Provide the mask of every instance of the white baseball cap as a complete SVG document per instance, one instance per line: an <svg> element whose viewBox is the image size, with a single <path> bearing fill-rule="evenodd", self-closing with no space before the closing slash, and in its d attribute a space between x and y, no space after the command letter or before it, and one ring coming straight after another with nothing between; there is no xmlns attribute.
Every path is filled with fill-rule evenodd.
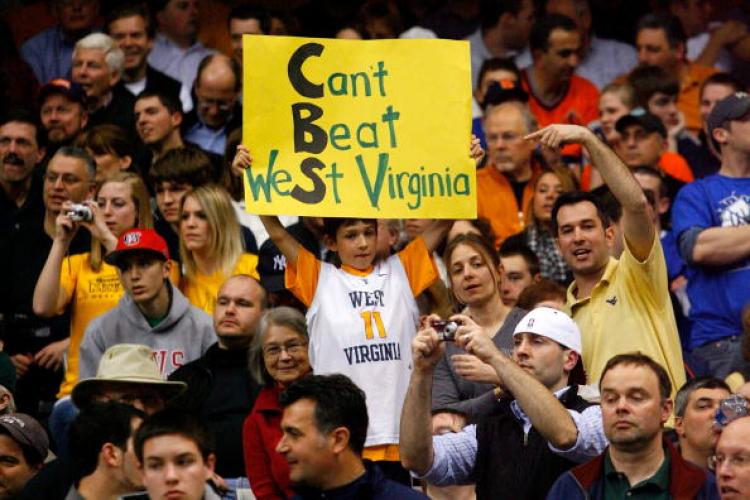
<svg viewBox="0 0 750 500"><path fill-rule="evenodd" d="M546 337L555 341L567 348L573 350L582 356L581 334L577 325L568 315L561 311L553 308L545 307L538 307L526 314L517 324L513 336L528 333Z"/></svg>

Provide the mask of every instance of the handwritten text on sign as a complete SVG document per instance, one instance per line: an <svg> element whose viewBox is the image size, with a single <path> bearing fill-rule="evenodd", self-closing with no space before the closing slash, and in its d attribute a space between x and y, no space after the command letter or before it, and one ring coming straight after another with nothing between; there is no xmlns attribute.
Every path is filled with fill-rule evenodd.
<svg viewBox="0 0 750 500"><path fill-rule="evenodd" d="M468 154L470 131L470 96L469 55L467 42L424 40L355 41L283 37L244 36L244 58L243 143L248 146L254 159L252 167L246 171L245 192L247 210L254 213L330 216L464 218L476 216L475 166Z"/></svg>

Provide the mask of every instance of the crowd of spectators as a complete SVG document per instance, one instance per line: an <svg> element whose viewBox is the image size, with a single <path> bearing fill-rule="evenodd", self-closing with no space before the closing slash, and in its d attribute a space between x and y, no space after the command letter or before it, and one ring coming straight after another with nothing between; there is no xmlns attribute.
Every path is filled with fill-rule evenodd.
<svg viewBox="0 0 750 500"><path fill-rule="evenodd" d="M0 439L0 499L187 498L191 499L380 498L750 498L750 154L750 5L738 0L359 0L350 2L233 0L0 1ZM331 218L257 215L246 213L241 178L254 159L242 142L243 105L244 34L313 36L345 39L436 38L467 40L472 85L472 132L466 154L476 162L477 220Z"/></svg>

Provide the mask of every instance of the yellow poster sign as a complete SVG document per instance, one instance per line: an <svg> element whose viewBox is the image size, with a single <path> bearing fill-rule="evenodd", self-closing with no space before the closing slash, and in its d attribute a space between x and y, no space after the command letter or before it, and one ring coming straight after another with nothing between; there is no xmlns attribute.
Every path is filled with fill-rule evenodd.
<svg viewBox="0 0 750 500"><path fill-rule="evenodd" d="M393 218L476 218L476 185L474 161L469 158L471 81L468 42L440 40L408 40L362 41L245 35L243 41L244 65L243 140L254 160L245 177L246 208L250 213L343 217Z"/></svg>

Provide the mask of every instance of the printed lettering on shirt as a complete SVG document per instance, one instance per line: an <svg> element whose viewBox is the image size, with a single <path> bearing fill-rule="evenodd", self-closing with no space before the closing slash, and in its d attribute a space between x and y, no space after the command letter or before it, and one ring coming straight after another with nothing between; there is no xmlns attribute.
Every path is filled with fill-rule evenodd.
<svg viewBox="0 0 750 500"><path fill-rule="evenodd" d="M364 345L360 345L344 348L344 352L348 361L349 365L369 362L392 361L401 361L401 347L399 343L395 342L388 342L386 343L379 343Z"/></svg>
<svg viewBox="0 0 750 500"><path fill-rule="evenodd" d="M183 365L185 355L183 350L169 350L161 349L159 350L153 350L152 354L159 368L160 374L163 376L167 376Z"/></svg>
<svg viewBox="0 0 750 500"><path fill-rule="evenodd" d="M732 195L720 200L718 209L722 227L734 227L750 225L750 195L746 194L740 194L732 193Z"/></svg>

